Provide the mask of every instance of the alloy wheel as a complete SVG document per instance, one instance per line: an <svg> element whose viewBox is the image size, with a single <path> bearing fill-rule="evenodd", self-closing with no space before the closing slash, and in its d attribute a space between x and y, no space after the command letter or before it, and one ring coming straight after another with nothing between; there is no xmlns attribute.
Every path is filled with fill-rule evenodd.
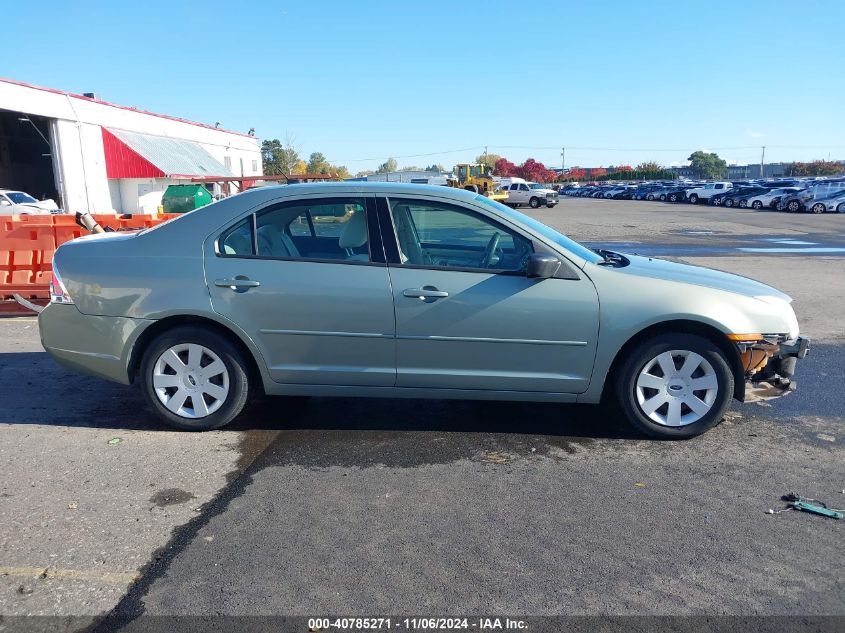
<svg viewBox="0 0 845 633"><path fill-rule="evenodd" d="M160 355L153 368L153 387L158 400L171 412L181 417L193 419L203 418L217 411L225 402L229 393L229 373L220 357L211 350L199 344L191 343L172 346Z"/></svg>
<svg viewBox="0 0 845 633"><path fill-rule="evenodd" d="M820 203L816 203L818 204L813 205L812 210L813 213L818 214L824 213L826 209L824 204Z"/></svg>
<svg viewBox="0 0 845 633"><path fill-rule="evenodd" d="M669 350L658 355L644 365L636 380L635 393L637 402L643 414L656 423L663 426L676 427L686 426L699 421L710 411L717 399L719 387L716 373L710 362L699 354L686 350Z"/></svg>

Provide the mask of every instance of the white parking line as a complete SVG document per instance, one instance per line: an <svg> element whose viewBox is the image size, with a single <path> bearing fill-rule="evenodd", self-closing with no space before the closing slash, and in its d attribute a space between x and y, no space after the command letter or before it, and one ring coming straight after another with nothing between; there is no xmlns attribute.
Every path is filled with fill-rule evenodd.
<svg viewBox="0 0 845 633"><path fill-rule="evenodd" d="M823 253L845 253L845 248L839 247L816 247L794 248L775 247L765 248L754 248L747 247L736 249L744 252L767 253L794 253L798 254Z"/></svg>

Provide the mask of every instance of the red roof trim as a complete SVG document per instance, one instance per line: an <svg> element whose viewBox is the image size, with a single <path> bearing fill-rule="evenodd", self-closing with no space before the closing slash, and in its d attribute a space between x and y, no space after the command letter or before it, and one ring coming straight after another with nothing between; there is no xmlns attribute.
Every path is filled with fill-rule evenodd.
<svg viewBox="0 0 845 633"><path fill-rule="evenodd" d="M67 96L103 105L175 121L209 129L252 138L257 138L248 134L217 127L174 116L161 114L133 107L120 105L97 99L90 98L83 95L62 90L44 87L6 78L0 78L0 82L7 83L24 87Z"/></svg>

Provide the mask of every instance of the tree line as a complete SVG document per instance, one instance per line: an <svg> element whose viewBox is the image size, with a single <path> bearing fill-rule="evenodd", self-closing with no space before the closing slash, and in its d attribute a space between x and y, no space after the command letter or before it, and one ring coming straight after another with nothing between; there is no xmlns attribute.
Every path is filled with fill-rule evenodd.
<svg viewBox="0 0 845 633"><path fill-rule="evenodd" d="M597 168L587 169L576 167L563 174L548 168L541 162L529 158L519 165L498 154L486 152L476 157L475 162L486 165L493 175L504 177L520 177L526 180L544 183L552 182L594 180L665 180L677 178L677 173L655 161L644 162L634 167L623 165L610 168ZM321 152L312 152L306 160L300 157L292 138L288 138L283 142L276 138L262 141L261 150L265 175L323 174L344 180L353 176L345 165L332 164ZM728 173L728 163L715 153L696 150L688 158L691 174L698 179L723 179ZM786 176L831 176L845 172L844 164L834 161L816 160L809 162L794 162L786 170ZM422 167L411 165L399 167L395 158L390 157L375 170L364 170L356 172L354 176L361 177L375 173L387 173L399 171L426 171L440 173L448 172L442 164L436 163Z"/></svg>

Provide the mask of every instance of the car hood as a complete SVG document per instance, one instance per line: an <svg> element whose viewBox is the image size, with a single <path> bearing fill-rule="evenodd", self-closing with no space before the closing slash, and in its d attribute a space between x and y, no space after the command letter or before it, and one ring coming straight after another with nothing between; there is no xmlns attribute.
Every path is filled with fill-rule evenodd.
<svg viewBox="0 0 845 633"><path fill-rule="evenodd" d="M677 263L665 260L632 255L625 255L631 263L618 271L639 276L678 282L721 290L749 297L759 297L764 296L775 297L791 302L791 297L768 285L749 278L713 269L690 265Z"/></svg>

